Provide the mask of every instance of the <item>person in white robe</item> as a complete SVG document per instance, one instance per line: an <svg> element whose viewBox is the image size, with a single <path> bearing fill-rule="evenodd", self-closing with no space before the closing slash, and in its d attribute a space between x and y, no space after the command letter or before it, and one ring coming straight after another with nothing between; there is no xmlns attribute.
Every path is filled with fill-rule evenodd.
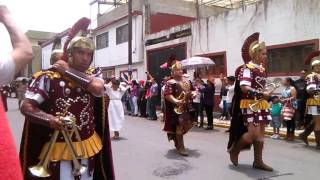
<svg viewBox="0 0 320 180"><path fill-rule="evenodd" d="M127 90L127 86L126 83L120 83L120 80L116 79L113 79L110 84L105 85L105 89L106 89L105 93L109 96L110 102L109 100L108 113L109 126L110 130L114 132L114 136L113 139L119 139L119 131L122 129L124 121L124 111L123 106L121 100L122 96L124 95Z"/></svg>

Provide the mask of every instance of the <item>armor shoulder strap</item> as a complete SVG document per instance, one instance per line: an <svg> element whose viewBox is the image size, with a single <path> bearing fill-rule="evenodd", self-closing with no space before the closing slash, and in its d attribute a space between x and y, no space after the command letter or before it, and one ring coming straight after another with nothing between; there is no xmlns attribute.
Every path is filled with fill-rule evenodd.
<svg viewBox="0 0 320 180"><path fill-rule="evenodd" d="M61 77L60 73L53 71L49 70L46 70L37 72L35 74L34 73L32 77L35 79L36 79L41 76L45 75L49 77L50 79L59 78Z"/></svg>

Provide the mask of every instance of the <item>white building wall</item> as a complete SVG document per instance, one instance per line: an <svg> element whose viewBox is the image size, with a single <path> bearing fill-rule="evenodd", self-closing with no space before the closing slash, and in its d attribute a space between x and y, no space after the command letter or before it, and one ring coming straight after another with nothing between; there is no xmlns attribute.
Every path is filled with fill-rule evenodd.
<svg viewBox="0 0 320 180"><path fill-rule="evenodd" d="M245 10L237 9L215 16L197 21L192 22L192 41L187 44L192 47L191 56L199 54L226 51L227 55L228 74L230 75L234 74L235 68L242 64L241 49L243 43L246 37L255 32L260 32L260 40L265 41L268 46L320 38L320 10L320 1L316 0L280 0L266 0L254 5L248 6Z"/></svg>
<svg viewBox="0 0 320 180"><path fill-rule="evenodd" d="M244 41L249 35L255 32L260 32L260 40L265 41L268 46L320 38L320 1L314 0L264 0L259 3L248 6L244 9L235 9L212 17L194 21L189 25L178 26L164 31L147 36L146 39L151 39L156 38L185 29L189 26L192 30L192 36L161 43L146 47L147 50L183 42L187 42L187 57L204 54L226 51L228 75L233 75L236 68L243 63L241 55L241 48Z"/></svg>
<svg viewBox="0 0 320 180"><path fill-rule="evenodd" d="M233 75L236 68L243 63L241 52L242 45L245 39L254 32L260 32L260 40L265 41L268 46L308 40L320 38L320 0L264 0L259 3L248 6L245 8L236 9L225 12L218 15L203 19L194 21L187 25L177 26L170 29L146 36L146 39L152 39L156 38L191 27L192 32L192 36L186 37L145 47L148 50L185 42L187 45L187 57L203 54L222 52L226 51L227 67L227 75ZM218 91L220 88L220 80L216 79ZM188 71L191 76L194 71ZM273 80L273 77L268 80Z"/></svg>
<svg viewBox="0 0 320 180"><path fill-rule="evenodd" d="M128 42L123 43L116 45L116 28L128 23L128 19L124 19L120 21L104 28L95 33L98 35L107 32L109 33L109 46L102 49L96 50L95 55L95 63L94 61L95 66L104 67L111 67L116 66L123 65L128 63ZM143 45L142 36L143 30L142 14L133 18L132 25L133 29L132 34L132 62L134 63L143 62Z"/></svg>

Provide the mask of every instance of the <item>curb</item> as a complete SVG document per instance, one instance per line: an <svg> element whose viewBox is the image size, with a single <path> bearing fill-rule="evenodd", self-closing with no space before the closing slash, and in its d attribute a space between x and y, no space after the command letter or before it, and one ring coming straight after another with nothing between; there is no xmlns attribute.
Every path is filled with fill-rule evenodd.
<svg viewBox="0 0 320 180"><path fill-rule="evenodd" d="M227 128L227 130L230 126L225 124L219 123L214 123L214 126L222 128ZM271 135L274 133L272 132L274 131L266 130L265 135ZM281 137L285 137L286 136L286 132L284 131L280 131L280 135ZM310 137L309 135L308 140L310 142L315 142L315 137ZM297 133L295 133L295 139L300 139Z"/></svg>

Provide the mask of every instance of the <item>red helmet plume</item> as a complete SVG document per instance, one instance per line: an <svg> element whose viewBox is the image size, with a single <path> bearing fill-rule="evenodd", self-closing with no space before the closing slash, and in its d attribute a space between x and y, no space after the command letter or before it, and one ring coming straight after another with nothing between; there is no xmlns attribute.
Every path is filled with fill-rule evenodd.
<svg viewBox="0 0 320 180"><path fill-rule="evenodd" d="M247 62L251 61L250 52L250 47L252 44L253 43L258 41L259 39L259 33L257 32L255 33L254 33L247 38L244 43L242 47L242 57L245 63L249 63Z"/></svg>
<svg viewBox="0 0 320 180"><path fill-rule="evenodd" d="M315 51L311 53L305 58L304 63L306 64L310 64L313 58L319 56L320 56L320 51L318 50L319 51Z"/></svg>
<svg viewBox="0 0 320 180"><path fill-rule="evenodd" d="M84 17L80 19L72 26L73 27L69 30L66 41L63 48L64 53L62 59L66 61L67 61L68 57L68 54L67 49L68 45L73 38L80 32L87 32L87 29L91 21L88 18Z"/></svg>

